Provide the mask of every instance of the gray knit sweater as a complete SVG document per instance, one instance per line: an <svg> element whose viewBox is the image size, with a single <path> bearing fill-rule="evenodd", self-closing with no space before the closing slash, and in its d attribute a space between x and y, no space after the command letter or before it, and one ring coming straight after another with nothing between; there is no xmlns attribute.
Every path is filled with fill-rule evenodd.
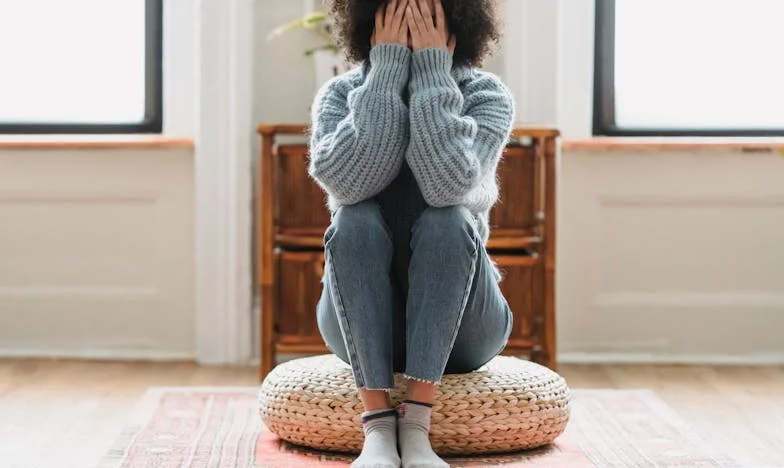
<svg viewBox="0 0 784 468"><path fill-rule="evenodd" d="M489 235L488 214L498 198L497 165L509 137L514 118L514 105L510 92L496 76L467 66L453 66L451 54L444 50L432 48L412 53L405 45L379 44L371 50L370 59L359 67L326 83L317 93L312 110L309 173L327 193L330 210L358 203L377 196L409 167L418 187L410 187L412 196L421 196L428 205L436 207L463 205L476 217L479 233L486 242Z"/></svg>

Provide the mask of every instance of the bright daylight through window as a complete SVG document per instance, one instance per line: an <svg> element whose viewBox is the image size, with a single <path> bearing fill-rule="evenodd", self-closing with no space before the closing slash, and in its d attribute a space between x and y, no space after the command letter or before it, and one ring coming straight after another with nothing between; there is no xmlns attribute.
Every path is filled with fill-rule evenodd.
<svg viewBox="0 0 784 468"><path fill-rule="evenodd" d="M0 77L0 132L127 132L160 131L160 0L0 0L0 56L3 62Z"/></svg>
<svg viewBox="0 0 784 468"><path fill-rule="evenodd" d="M784 132L784 0L617 0L604 3L604 13L600 4L597 26L605 30L598 35L597 54L605 59L599 62L597 110L601 115L599 129L620 134L636 132L741 134L746 133ZM608 37L606 28L613 29Z"/></svg>

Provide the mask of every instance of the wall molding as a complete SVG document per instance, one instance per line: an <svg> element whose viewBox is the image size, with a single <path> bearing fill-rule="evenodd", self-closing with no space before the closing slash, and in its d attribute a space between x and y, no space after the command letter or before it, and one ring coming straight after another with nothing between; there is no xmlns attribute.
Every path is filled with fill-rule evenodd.
<svg viewBox="0 0 784 468"><path fill-rule="evenodd" d="M28 358L32 357L39 358L70 359L121 361L156 361L160 362L177 361L193 361L192 353L166 351L126 349L121 348L113 349L104 347L91 349L47 348L28 348L16 347L14 348L0 348L0 358Z"/></svg>
<svg viewBox="0 0 784 468"><path fill-rule="evenodd" d="M201 1L198 16L197 90L198 112L195 159L196 223L195 261L196 277L196 337L198 362L206 364L246 364L251 356L251 190L253 125L252 120L253 36L254 2L246 0Z"/></svg>
<svg viewBox="0 0 784 468"><path fill-rule="evenodd" d="M594 300L593 305L599 307L608 307L631 308L645 307L684 308L732 307L743 308L771 308L784 309L784 293L775 291L752 291L698 292L662 291L647 292L637 291L602 293L597 295Z"/></svg>
<svg viewBox="0 0 784 468"><path fill-rule="evenodd" d="M144 190L113 190L109 191L103 190L55 190L51 189L43 190L26 189L28 190L0 190L0 203L48 203L52 204L75 203L134 203L154 205L163 195L158 191Z"/></svg>
<svg viewBox="0 0 784 468"><path fill-rule="evenodd" d="M619 353L584 352L563 352L558 354L558 364L656 364L665 365L669 364L686 365L746 365L761 366L784 365L784 353L762 353L731 355L727 354L679 354L635 352Z"/></svg>
<svg viewBox="0 0 784 468"><path fill-rule="evenodd" d="M0 286L0 299L15 298L49 298L53 297L68 298L78 297L89 298L116 298L141 299L160 298L161 294L154 286L52 286L30 285L21 285L17 286Z"/></svg>
<svg viewBox="0 0 784 468"><path fill-rule="evenodd" d="M784 206L784 196L771 194L761 195L729 195L725 194L705 195L696 195L686 194L678 195L660 193L651 195L647 194L603 194L596 197L601 208L614 207L623 207L627 206L636 208L647 207L683 208L704 207L719 207L717 208L768 206L779 207Z"/></svg>

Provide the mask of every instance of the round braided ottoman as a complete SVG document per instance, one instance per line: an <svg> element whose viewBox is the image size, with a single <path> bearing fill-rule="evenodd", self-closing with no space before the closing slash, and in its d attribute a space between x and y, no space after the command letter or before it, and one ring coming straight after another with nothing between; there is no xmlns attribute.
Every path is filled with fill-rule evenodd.
<svg viewBox="0 0 784 468"><path fill-rule="evenodd" d="M442 380L434 407L431 425L431 442L438 455L471 455L510 452L548 445L565 430L569 417L570 392L565 380L554 372L540 365L515 358L499 356L483 367L469 374L445 375ZM277 366L264 380L258 396L261 418L270 431L288 442L317 449L353 453L360 453L364 437L358 417L364 409L358 396L350 367L332 354L294 360ZM394 405L402 401L406 381L402 376L396 376L396 388L391 394Z"/></svg>

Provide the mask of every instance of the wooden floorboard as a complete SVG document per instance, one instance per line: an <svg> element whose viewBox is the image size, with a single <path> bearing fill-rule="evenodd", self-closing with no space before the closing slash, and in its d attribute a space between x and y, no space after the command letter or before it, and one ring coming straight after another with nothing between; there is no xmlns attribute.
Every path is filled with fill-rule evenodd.
<svg viewBox="0 0 784 468"><path fill-rule="evenodd" d="M254 386L258 384L255 368L200 367L190 363L147 363L38 360L0 360L0 467L5 468L91 467L98 461L120 431L139 397L148 386ZM561 370L572 388L647 388L653 390L701 434L726 448L744 467L784 467L784 367L743 367L616 365L564 365Z"/></svg>

